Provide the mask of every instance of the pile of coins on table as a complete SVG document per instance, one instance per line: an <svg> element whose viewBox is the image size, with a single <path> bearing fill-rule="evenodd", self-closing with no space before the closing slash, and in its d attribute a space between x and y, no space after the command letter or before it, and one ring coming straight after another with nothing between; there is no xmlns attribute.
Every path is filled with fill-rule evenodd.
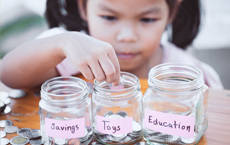
<svg viewBox="0 0 230 145"><path fill-rule="evenodd" d="M21 98L25 96L26 95L25 91L21 90L13 90L8 93L4 91L0 91L0 114L7 114L11 112L11 109L9 105L11 101L10 97L11 98L15 98L13 99L20 98Z"/></svg>
<svg viewBox="0 0 230 145"><path fill-rule="evenodd" d="M0 123L1 130L0 131L0 141L1 145L8 145L6 144L11 143L13 145L24 145L28 143L30 143L32 145L41 145L42 143L41 137L41 133L39 129L35 129L23 128L19 129L18 127L14 126L13 127L13 122L10 120L1 120ZM19 135L10 139L4 138L7 135L5 134L10 134L12 133L16 133Z"/></svg>

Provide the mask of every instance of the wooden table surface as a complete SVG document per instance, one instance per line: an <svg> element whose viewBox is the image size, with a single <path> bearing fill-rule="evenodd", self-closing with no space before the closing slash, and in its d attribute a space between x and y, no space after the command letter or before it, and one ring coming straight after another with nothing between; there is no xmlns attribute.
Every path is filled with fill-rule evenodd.
<svg viewBox="0 0 230 145"><path fill-rule="evenodd" d="M208 128L205 134L201 139L198 145L230 145L230 91L226 90L216 90L210 89L209 93L208 114L209 119ZM39 108L39 104L40 97L34 95L34 90L24 90L28 93L25 97L17 99L11 99L10 108L11 106L12 110L9 114L3 114L0 116L0 120L5 120L5 119L13 121L14 123L13 125L19 128L23 128L40 129L40 119L38 114ZM140 82L141 86L141 91L144 93L148 87L147 80L141 78ZM6 87L0 82L0 91L10 91L10 89ZM10 139L16 135L16 133L12 134L7 134L6 138Z"/></svg>

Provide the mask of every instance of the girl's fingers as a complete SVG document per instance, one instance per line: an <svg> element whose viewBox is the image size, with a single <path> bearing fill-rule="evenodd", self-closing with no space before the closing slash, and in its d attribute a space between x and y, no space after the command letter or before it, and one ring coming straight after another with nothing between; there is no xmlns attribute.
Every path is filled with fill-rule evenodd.
<svg viewBox="0 0 230 145"><path fill-rule="evenodd" d="M106 77L105 76L104 72L101 67L98 61L99 60L90 60L89 63L89 67L91 68L92 72L95 77L95 78L97 81L101 81L105 80Z"/></svg>
<svg viewBox="0 0 230 145"><path fill-rule="evenodd" d="M115 68L113 64L107 55L106 55L104 56L103 56L99 58L99 62L101 67L104 72L105 76L105 80L108 82L113 82L116 78L116 72Z"/></svg>
<svg viewBox="0 0 230 145"><path fill-rule="evenodd" d="M113 82L113 84L114 86L119 85L120 81L120 67L118 59L114 50L109 52L109 57L113 65L115 70L115 75L116 73L115 78Z"/></svg>
<svg viewBox="0 0 230 145"><path fill-rule="evenodd" d="M90 80L94 79L94 76L92 71L88 65L83 65L78 68L79 70L83 75L86 79Z"/></svg>

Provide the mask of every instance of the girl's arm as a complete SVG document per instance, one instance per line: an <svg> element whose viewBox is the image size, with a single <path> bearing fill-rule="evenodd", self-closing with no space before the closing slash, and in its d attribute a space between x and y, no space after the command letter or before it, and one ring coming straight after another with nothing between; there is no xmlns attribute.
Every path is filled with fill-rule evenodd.
<svg viewBox="0 0 230 145"><path fill-rule="evenodd" d="M105 80L109 82L115 82L117 85L119 80L120 69L118 61L115 53L112 47L107 43L93 38L84 34L77 32L67 32L65 33L41 39L37 39L22 45L16 48L7 54L3 59L1 63L0 75L1 81L10 87L15 88L28 88L35 87L41 84L46 80L59 75L56 69L56 65L63 61L66 57L72 61L76 66L81 73L88 79L93 79L95 78L99 81Z"/></svg>

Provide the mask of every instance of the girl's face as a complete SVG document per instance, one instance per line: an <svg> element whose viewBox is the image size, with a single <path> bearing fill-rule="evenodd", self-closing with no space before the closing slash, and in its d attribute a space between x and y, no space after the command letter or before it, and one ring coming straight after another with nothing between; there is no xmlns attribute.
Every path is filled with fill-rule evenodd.
<svg viewBox="0 0 230 145"><path fill-rule="evenodd" d="M136 70L143 67L151 61L156 60L152 57L156 57L156 53L159 48L159 44L163 33L168 22L168 17L169 9L167 4L165 0L88 0L86 7L86 20L88 24L89 32L90 35L96 38L111 44L115 50L120 63L121 70L125 71L129 71Z"/></svg>

